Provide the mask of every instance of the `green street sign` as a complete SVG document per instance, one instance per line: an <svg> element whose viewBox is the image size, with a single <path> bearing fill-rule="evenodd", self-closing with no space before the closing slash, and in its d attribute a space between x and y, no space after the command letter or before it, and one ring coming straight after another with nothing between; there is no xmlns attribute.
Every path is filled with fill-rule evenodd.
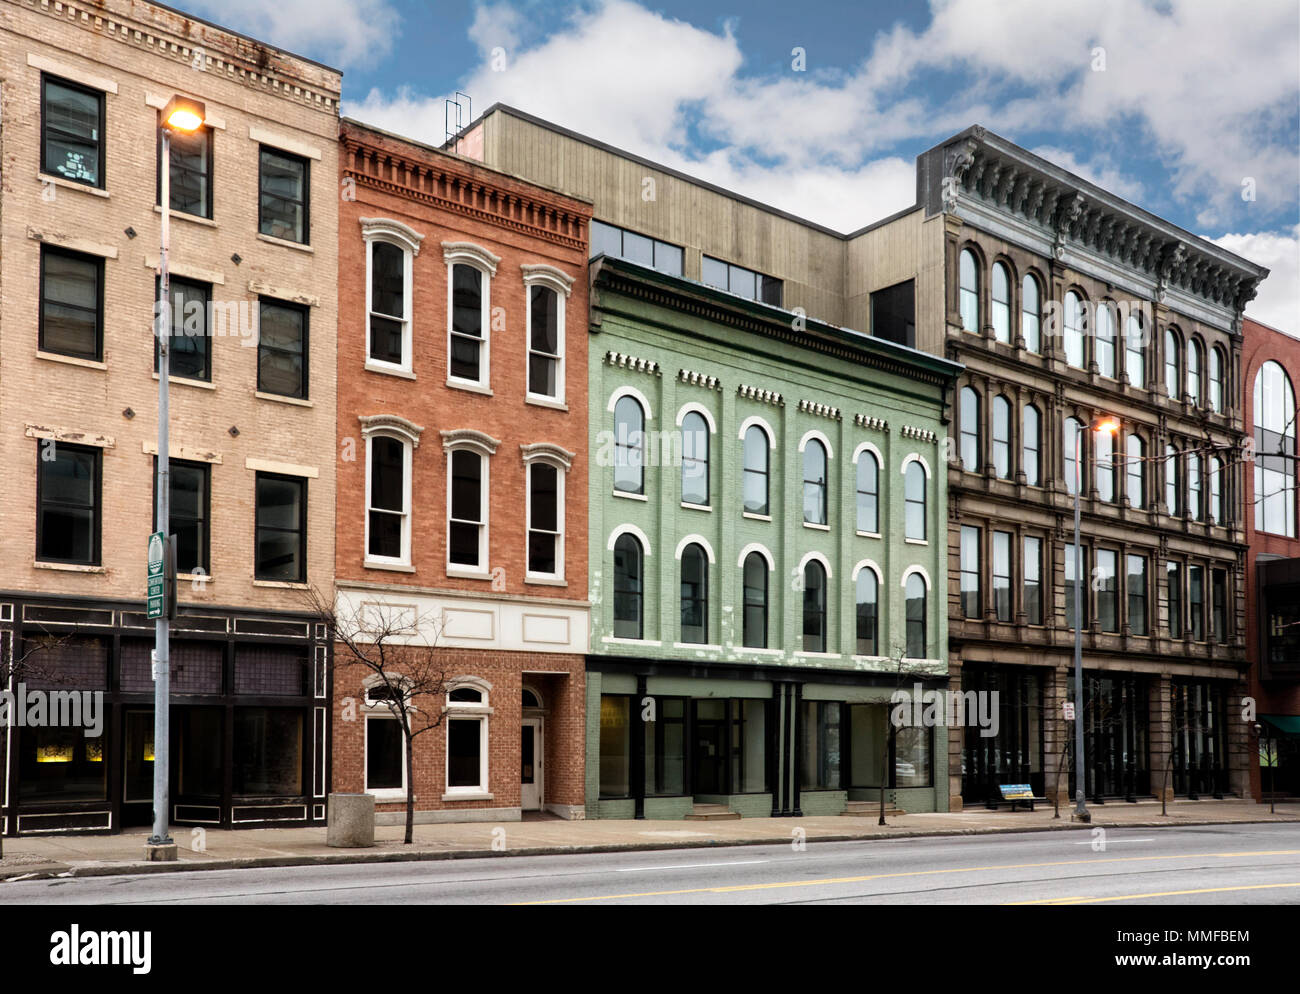
<svg viewBox="0 0 1300 994"><path fill-rule="evenodd" d="M147 605L147 618L154 619L162 617L165 612L164 604L165 600L164 589L165 580L164 569L165 547L164 532L151 533L148 544Z"/></svg>

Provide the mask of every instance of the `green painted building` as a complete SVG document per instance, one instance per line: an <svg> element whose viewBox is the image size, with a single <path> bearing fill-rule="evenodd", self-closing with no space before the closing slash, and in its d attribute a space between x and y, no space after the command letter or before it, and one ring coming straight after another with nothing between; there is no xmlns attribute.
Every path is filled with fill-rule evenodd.
<svg viewBox="0 0 1300 994"><path fill-rule="evenodd" d="M894 804L910 812L948 809L947 735L943 727L893 727L888 702L898 686L942 689L947 683L947 483L940 440L958 364L631 263L604 257L592 262L590 358L590 593L592 621L587 680L587 817L683 818L700 805L720 805L746 816L834 814L877 799L882 779Z"/></svg>

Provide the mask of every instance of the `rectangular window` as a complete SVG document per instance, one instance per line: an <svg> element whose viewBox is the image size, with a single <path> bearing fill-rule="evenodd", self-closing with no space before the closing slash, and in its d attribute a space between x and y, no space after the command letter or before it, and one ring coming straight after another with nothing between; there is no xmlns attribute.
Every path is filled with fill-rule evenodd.
<svg viewBox="0 0 1300 994"><path fill-rule="evenodd" d="M929 787L933 785L933 765L932 728L905 726L896 729L894 745L893 788L915 787Z"/></svg>
<svg viewBox="0 0 1300 994"><path fill-rule="evenodd" d="M105 98L102 92L51 76L42 75L42 127L41 172L75 182L99 188L104 188L104 130Z"/></svg>
<svg viewBox="0 0 1300 994"><path fill-rule="evenodd" d="M685 791L685 700L681 698L669 698L655 697L655 720L643 722L645 740L644 761L644 790L646 796L681 796Z"/></svg>
<svg viewBox="0 0 1300 994"><path fill-rule="evenodd" d="M913 280L908 280L890 287L872 292L870 296L871 314L871 334L876 337L912 348L915 348L915 293Z"/></svg>
<svg viewBox="0 0 1300 994"><path fill-rule="evenodd" d="M371 361L390 364L406 370L410 370L410 296L408 287L410 252L391 242L371 239L368 243L368 284L367 288L369 331L369 346L368 357Z"/></svg>
<svg viewBox="0 0 1300 994"><path fill-rule="evenodd" d="M980 559L981 529L971 526L962 526L961 531L960 566L960 593L963 618L977 619L980 617L980 574L981 570Z"/></svg>
<svg viewBox="0 0 1300 994"><path fill-rule="evenodd" d="M528 466L529 495L528 512L528 573L543 576L559 576L563 573L562 504L562 484L561 471L555 466L547 463L535 462Z"/></svg>
<svg viewBox="0 0 1300 994"><path fill-rule="evenodd" d="M161 320L168 322L169 332L169 376L211 381L211 339L209 323L211 295L211 285L172 276L170 280L170 307ZM158 340L155 335L155 370L159 369ZM155 280L155 301L160 299L159 281Z"/></svg>
<svg viewBox="0 0 1300 994"><path fill-rule="evenodd" d="M84 255L41 245L39 348L44 351L96 361L102 360L103 342L103 259Z"/></svg>
<svg viewBox="0 0 1300 994"><path fill-rule="evenodd" d="M1028 624L1039 625L1043 624L1041 568L1041 538L1027 535L1024 539L1024 607Z"/></svg>
<svg viewBox="0 0 1300 994"><path fill-rule="evenodd" d="M448 560L451 565L480 569L485 569L485 494L483 457L472 451L460 449L450 452L450 479Z"/></svg>
<svg viewBox="0 0 1300 994"><path fill-rule="evenodd" d="M447 740L447 788L449 792L457 790L473 792L487 789L485 740L487 727L485 717L452 717L448 719Z"/></svg>
<svg viewBox="0 0 1300 994"><path fill-rule="evenodd" d="M475 267L463 264L451 266L451 312L449 374L451 379L478 384L486 382L486 297L484 284L485 274Z"/></svg>
<svg viewBox="0 0 1300 994"><path fill-rule="evenodd" d="M599 754L599 790L601 798L625 798L631 794L630 770L631 766L631 697L605 694L601 696L600 709Z"/></svg>
<svg viewBox="0 0 1300 994"><path fill-rule="evenodd" d="M213 129L204 127L193 133L174 131L170 134L169 151L170 207L174 211L210 219L212 215L212 169ZM155 202L161 205L161 160L162 150L160 137Z"/></svg>
<svg viewBox="0 0 1300 994"><path fill-rule="evenodd" d="M1204 615L1204 567L1197 565L1190 565L1188 569L1189 587L1189 609L1191 634L1193 641L1201 642L1205 640Z"/></svg>
<svg viewBox="0 0 1300 994"><path fill-rule="evenodd" d="M301 796L303 783L303 714L301 710L287 708L237 707L234 712L233 773L233 793L237 795L258 796Z"/></svg>
<svg viewBox="0 0 1300 994"><path fill-rule="evenodd" d="M590 228L590 250L592 258L601 255L624 259L653 268L669 275L682 276L684 253L680 247L645 236L593 219Z"/></svg>
<svg viewBox="0 0 1300 994"><path fill-rule="evenodd" d="M1128 624L1133 635L1146 636L1149 632L1147 616L1147 558L1139 555L1127 555L1127 578L1126 582L1128 617Z"/></svg>
<svg viewBox="0 0 1300 994"><path fill-rule="evenodd" d="M262 580L301 583L306 580L307 479L257 472L255 504L255 579Z"/></svg>
<svg viewBox="0 0 1300 994"><path fill-rule="evenodd" d="M304 158L261 145L259 176L259 232L264 235L303 244L309 243L309 162Z"/></svg>
<svg viewBox="0 0 1300 994"><path fill-rule="evenodd" d="M992 564L993 598L997 621L1009 624L1012 620L1011 575L1011 557L1012 533L996 531L993 534Z"/></svg>
<svg viewBox="0 0 1300 994"><path fill-rule="evenodd" d="M1096 564L1097 574L1092 583L1096 590L1096 602L1099 625L1103 632L1118 633L1120 629L1119 620L1118 582L1117 567L1118 554L1114 550L1098 549L1096 555Z"/></svg>
<svg viewBox="0 0 1300 994"><path fill-rule="evenodd" d="M759 301L777 306L782 306L783 290L783 281L756 273L751 270L704 255L702 262L702 281L707 285L733 293L746 299Z"/></svg>
<svg viewBox="0 0 1300 994"><path fill-rule="evenodd" d="M801 704L800 726L802 775L801 787L806 790L841 789L841 718L843 706L840 702L814 701L805 700Z"/></svg>
<svg viewBox="0 0 1300 994"><path fill-rule="evenodd" d="M388 716L368 716L365 725L365 790L369 792L380 790L400 790L405 788L405 742L398 720Z"/></svg>
<svg viewBox="0 0 1300 994"><path fill-rule="evenodd" d="M1083 628L1089 624L1088 611L1088 548L1084 545L1076 565L1076 548L1072 543L1065 545L1065 626L1072 631L1076 626L1076 579L1080 584L1081 601L1079 608Z"/></svg>
<svg viewBox="0 0 1300 994"><path fill-rule="evenodd" d="M410 555L409 508L410 493L409 482L411 448L403 440L389 435L373 435L368 439L367 514L366 558L386 560L401 564L409 564Z"/></svg>
<svg viewBox="0 0 1300 994"><path fill-rule="evenodd" d="M210 468L209 464L170 459L169 464L170 489L169 496L169 534L175 535L177 571L183 574L211 574L209 524L210 502ZM157 529L155 497L154 527Z"/></svg>
<svg viewBox="0 0 1300 994"><path fill-rule="evenodd" d="M37 446L37 485L36 560L87 565L100 565L101 515L101 478L102 452L99 448L81 447L40 439Z"/></svg>
<svg viewBox="0 0 1300 994"><path fill-rule="evenodd" d="M733 700L731 704L731 771L730 788L732 793L761 793L767 791L767 750L766 719L768 702L761 700Z"/></svg>
<svg viewBox="0 0 1300 994"><path fill-rule="evenodd" d="M260 297L259 304L258 360L258 391L304 400L308 398L308 310L304 307Z"/></svg>
<svg viewBox="0 0 1300 994"><path fill-rule="evenodd" d="M1221 643L1226 643L1230 638L1228 619L1228 578L1226 570L1212 570L1212 593L1213 627L1214 639Z"/></svg>
<svg viewBox="0 0 1300 994"><path fill-rule="evenodd" d="M1168 628L1170 637L1179 638L1183 636L1184 632L1182 605L1182 579L1181 564L1172 561L1167 563L1168 617Z"/></svg>
<svg viewBox="0 0 1300 994"><path fill-rule="evenodd" d="M561 317L562 305L559 293L548 287L534 285L529 287L529 325L530 333L528 377L528 393L557 400L563 398Z"/></svg>

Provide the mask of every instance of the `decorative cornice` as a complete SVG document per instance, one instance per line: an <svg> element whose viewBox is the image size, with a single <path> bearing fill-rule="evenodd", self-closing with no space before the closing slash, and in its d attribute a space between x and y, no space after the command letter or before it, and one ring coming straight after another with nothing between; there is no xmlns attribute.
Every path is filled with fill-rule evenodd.
<svg viewBox="0 0 1300 994"><path fill-rule="evenodd" d="M785 402L783 396L778 392L742 384L737 387L737 395L743 398L778 407L784 407Z"/></svg>
<svg viewBox="0 0 1300 994"><path fill-rule="evenodd" d="M523 461L526 466L534 462L543 462L555 464L562 467L568 473L577 454L552 443L533 443L531 444L521 444L520 448Z"/></svg>
<svg viewBox="0 0 1300 994"><path fill-rule="evenodd" d="M679 382L721 392L722 384L720 378L690 371L685 369L681 369L678 376Z"/></svg>
<svg viewBox="0 0 1300 994"><path fill-rule="evenodd" d="M915 439L922 442L933 443L937 442L938 436L936 432L909 425L903 425L900 430L901 437L906 438Z"/></svg>
<svg viewBox="0 0 1300 994"><path fill-rule="evenodd" d="M405 223L393 219L374 217L363 217L359 219L362 230L363 239L367 241L378 239L390 240L403 246L412 252L413 256L418 256L421 242L426 237Z"/></svg>
<svg viewBox="0 0 1300 994"><path fill-rule="evenodd" d="M655 361L636 357L612 350L605 353L604 362L609 365L644 373L649 375L662 376L659 364Z"/></svg>
<svg viewBox="0 0 1300 994"><path fill-rule="evenodd" d="M523 281L525 286L530 286L535 284L549 287L567 298L570 294L574 278L558 268L547 264L522 264L520 268L523 274Z"/></svg>
<svg viewBox="0 0 1300 994"><path fill-rule="evenodd" d="M501 257L474 243L462 241L443 241L442 245L445 262L449 264L458 263L466 263L486 270L490 276L495 276L497 267L501 261Z"/></svg>
<svg viewBox="0 0 1300 994"><path fill-rule="evenodd" d="M878 418L864 414L859 413L854 415L854 423L859 427L885 432L889 432L889 424L887 420Z"/></svg>
<svg viewBox="0 0 1300 994"><path fill-rule="evenodd" d="M481 431L473 429L440 430L444 451L450 451L458 449L471 449L482 455L489 456L494 455L501 441Z"/></svg>
<svg viewBox="0 0 1300 994"><path fill-rule="evenodd" d="M410 442L414 448L418 448L424 428L400 416L393 414L380 414L368 416L357 416L362 426L362 435L367 438L375 434L394 434Z"/></svg>
<svg viewBox="0 0 1300 994"><path fill-rule="evenodd" d="M804 399L800 399L797 409L801 412L808 413L836 421L841 421L841 413L839 408Z"/></svg>

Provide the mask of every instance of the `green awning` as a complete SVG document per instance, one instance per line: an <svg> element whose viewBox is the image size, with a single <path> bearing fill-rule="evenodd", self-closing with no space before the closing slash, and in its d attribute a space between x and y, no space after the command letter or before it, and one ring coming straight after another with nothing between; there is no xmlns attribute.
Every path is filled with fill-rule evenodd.
<svg viewBox="0 0 1300 994"><path fill-rule="evenodd" d="M1274 715L1259 715L1260 720L1269 725L1275 730L1283 735L1300 737L1300 716Z"/></svg>

